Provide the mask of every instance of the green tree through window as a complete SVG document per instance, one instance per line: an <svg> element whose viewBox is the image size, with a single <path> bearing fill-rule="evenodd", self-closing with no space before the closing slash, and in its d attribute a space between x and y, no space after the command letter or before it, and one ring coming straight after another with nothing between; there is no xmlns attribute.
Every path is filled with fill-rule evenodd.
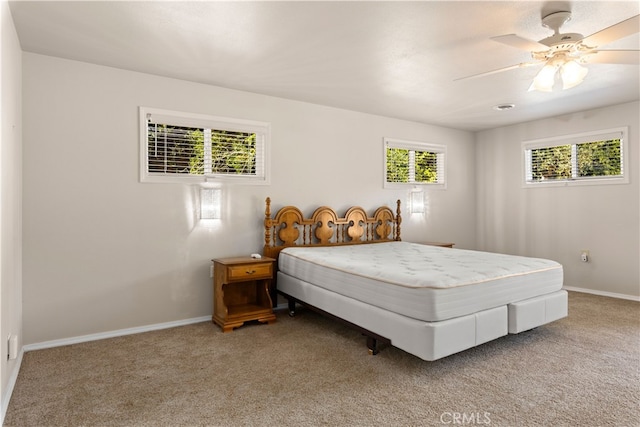
<svg viewBox="0 0 640 427"><path fill-rule="evenodd" d="M387 182L400 183L438 183L438 157L439 153L427 151L421 151L402 148L386 147L386 178Z"/></svg>
<svg viewBox="0 0 640 427"><path fill-rule="evenodd" d="M236 118L230 118L144 107L139 108L140 129L140 182L187 183L242 183L246 185L261 185L270 183L269 170L270 123Z"/></svg>
<svg viewBox="0 0 640 427"><path fill-rule="evenodd" d="M430 183L437 182L437 153L424 151L422 152L418 151L415 155L416 171L416 182L425 182Z"/></svg>
<svg viewBox="0 0 640 427"><path fill-rule="evenodd" d="M200 175L220 174L229 175L251 175L256 173L256 133L249 133L174 126L162 124L155 126L149 126L148 135L149 172Z"/></svg>
<svg viewBox="0 0 640 427"><path fill-rule="evenodd" d="M386 170L387 182L402 182L404 183L409 182L409 150L392 148L387 148L387 160L386 158L387 165Z"/></svg>
<svg viewBox="0 0 640 427"><path fill-rule="evenodd" d="M571 178L572 169L571 158L571 145L564 145L562 146L550 147L531 150L531 159L532 179L535 181L553 179L566 179Z"/></svg>
<svg viewBox="0 0 640 427"><path fill-rule="evenodd" d="M581 144L577 145L578 172L578 176L583 177L606 176L614 176L621 175L621 149L620 140L611 140L607 141L600 141Z"/></svg>
<svg viewBox="0 0 640 427"><path fill-rule="evenodd" d="M559 181L576 180L592 178L624 177L623 164L623 148L622 139L611 139L580 142L563 145L539 146L525 149L526 169L526 178L527 182Z"/></svg>

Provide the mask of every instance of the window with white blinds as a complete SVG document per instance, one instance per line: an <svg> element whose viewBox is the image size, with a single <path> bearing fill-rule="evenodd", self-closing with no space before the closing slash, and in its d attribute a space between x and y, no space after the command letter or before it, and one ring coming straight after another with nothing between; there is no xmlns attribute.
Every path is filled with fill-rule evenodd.
<svg viewBox="0 0 640 427"><path fill-rule="evenodd" d="M268 123L225 118L140 107L141 147L141 182L200 182L233 181L251 184L268 183L267 158L270 127Z"/></svg>
<svg viewBox="0 0 640 427"><path fill-rule="evenodd" d="M533 141L527 141L523 143L524 164L524 181L527 186L548 185L627 183L628 179L625 162L627 128L612 129Z"/></svg>
<svg viewBox="0 0 640 427"><path fill-rule="evenodd" d="M445 166L446 146L437 144L401 140L389 138L384 138L384 157L385 177L384 188L391 188L408 185L427 185L441 188L445 188Z"/></svg>

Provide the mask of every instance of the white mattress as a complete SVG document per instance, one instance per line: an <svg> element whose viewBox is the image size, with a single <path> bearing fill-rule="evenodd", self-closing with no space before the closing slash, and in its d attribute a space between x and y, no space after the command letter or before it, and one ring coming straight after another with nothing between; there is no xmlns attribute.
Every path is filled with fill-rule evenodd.
<svg viewBox="0 0 640 427"><path fill-rule="evenodd" d="M563 283L563 270L561 265L551 260L431 246L405 242L389 242L370 244L323 247L289 247L280 252L278 263L279 270L288 275L331 291L405 316L429 322L450 319L560 290ZM314 301L304 301L312 305Z"/></svg>

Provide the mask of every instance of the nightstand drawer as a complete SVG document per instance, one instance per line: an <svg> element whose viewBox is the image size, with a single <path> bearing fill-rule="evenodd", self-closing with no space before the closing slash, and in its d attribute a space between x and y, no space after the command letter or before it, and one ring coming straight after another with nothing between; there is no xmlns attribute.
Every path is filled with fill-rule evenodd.
<svg viewBox="0 0 640 427"><path fill-rule="evenodd" d="M265 279L272 279L272 262L262 263L228 266L227 268L228 280L242 280Z"/></svg>

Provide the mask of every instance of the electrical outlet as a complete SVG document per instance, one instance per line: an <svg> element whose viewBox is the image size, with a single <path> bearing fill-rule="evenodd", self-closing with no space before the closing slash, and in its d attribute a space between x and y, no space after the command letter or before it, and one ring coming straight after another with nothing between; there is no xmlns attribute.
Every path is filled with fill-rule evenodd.
<svg viewBox="0 0 640 427"><path fill-rule="evenodd" d="M585 262L589 262L589 250L582 250L581 253L581 261L587 263Z"/></svg>
<svg viewBox="0 0 640 427"><path fill-rule="evenodd" d="M214 276L214 268L213 264L211 264L210 269L210 278L213 278Z"/></svg>

